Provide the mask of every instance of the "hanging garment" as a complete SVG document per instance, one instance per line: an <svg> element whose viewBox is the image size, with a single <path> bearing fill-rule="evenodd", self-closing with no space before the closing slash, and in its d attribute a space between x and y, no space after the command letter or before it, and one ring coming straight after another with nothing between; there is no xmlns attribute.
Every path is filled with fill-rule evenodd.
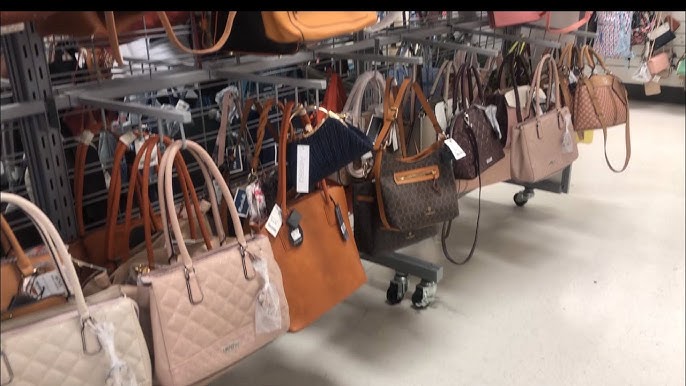
<svg viewBox="0 0 686 386"><path fill-rule="evenodd" d="M633 11L599 11L597 14L597 37L594 46L595 51L606 58L631 58L633 55L631 51L632 21Z"/></svg>

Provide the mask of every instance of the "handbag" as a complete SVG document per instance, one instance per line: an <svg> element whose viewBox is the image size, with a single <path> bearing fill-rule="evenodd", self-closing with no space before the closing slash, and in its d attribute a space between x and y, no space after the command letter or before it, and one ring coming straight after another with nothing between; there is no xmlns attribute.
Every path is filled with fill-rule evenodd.
<svg viewBox="0 0 686 386"><path fill-rule="evenodd" d="M246 150L251 148L249 143L248 118L253 106L259 115L258 125L252 153L247 159L250 167L249 173L246 177L232 179L230 163L236 161L225 154L225 142L228 118L228 104L225 97L223 101L221 122L217 139L217 163L224 176L225 181L235 195L239 188L245 191L248 208L247 218L243 226L244 231L252 230L259 230L267 218L270 209L276 202L276 190L278 173L276 165L264 167L260 166L260 155L262 150L265 132L268 127L273 138L279 138L269 121L269 113L276 101L272 99L265 100L263 104L252 98L245 100L239 130L239 143L234 144L233 149L241 147ZM230 235L236 235L230 220L228 204L222 200L220 204L220 213L222 225L225 232ZM234 158L238 155L234 153L230 156Z"/></svg>
<svg viewBox="0 0 686 386"><path fill-rule="evenodd" d="M63 307L54 307L35 313L3 322L0 328L2 367L0 374L2 384L55 384L88 385L119 384L124 385L152 385L152 375L150 358L138 320L136 303L122 294L121 288L116 287L85 299L71 257L58 232L45 214L28 200L11 193L3 193L0 199L22 209L35 225L65 278L67 288L73 296L73 303Z"/></svg>
<svg viewBox="0 0 686 386"><path fill-rule="evenodd" d="M648 60L647 65L649 71L651 75L656 75L665 70L669 70L671 66L670 61L670 54L667 52L661 52L661 53L654 55Z"/></svg>
<svg viewBox="0 0 686 386"><path fill-rule="evenodd" d="M586 11L582 19L567 26L562 28L556 29L550 27L551 11L488 11L489 21L489 25L493 28L499 28L533 22L546 17L546 31L558 34L565 34L578 29L590 21L593 11Z"/></svg>
<svg viewBox="0 0 686 386"><path fill-rule="evenodd" d="M158 188L159 196L164 198L167 211L161 210L163 222L169 222L180 253L179 262L166 267L161 267L140 278L141 282L148 285L155 358L155 372L161 385L183 385L197 383L219 374L235 363L284 333L289 324L287 303L284 297L280 271L274 260L267 239L259 236L246 240L240 225L238 214L228 187L209 154L197 143L187 140L185 146L198 163L205 177L210 177L219 185L223 200L228 202L237 237L237 243L226 244L192 258L184 241L178 221L174 216L167 217L166 212L174 213L172 182L172 161L184 145L182 141L175 141L164 153L161 164L165 166ZM170 232L164 227L165 240L169 239ZM165 242L166 247L171 250L170 242Z"/></svg>
<svg viewBox="0 0 686 386"><path fill-rule="evenodd" d="M608 70L602 58L589 45L583 48L582 56L590 66L592 75L588 76L584 75L580 77L574 97L574 108L573 125L575 131L603 129L606 163L611 170L617 173L624 171L628 165L631 155L629 112L627 91L620 79ZM618 170L612 166L607 155L607 127L625 124L626 157L623 167ZM606 74L595 74L596 60L604 70Z"/></svg>
<svg viewBox="0 0 686 386"><path fill-rule="evenodd" d="M404 80L399 89L397 95L393 96L391 84L393 78L387 79L384 103L384 123L380 133L375 142L374 175L376 187L376 199L382 225L384 229L394 229L405 231L417 229L449 220L457 216L459 212L457 201L458 196L451 170L451 156L448 149L443 146L445 137L424 95L418 82L413 82L411 86L422 107L424 114L430 117L439 140L416 155L408 157L401 147L401 156L397 156L386 151L384 144L388 137L392 124L396 125L402 139L404 128L403 118L399 113L402 109L404 96L410 84L410 79Z"/></svg>
<svg viewBox="0 0 686 386"><path fill-rule="evenodd" d="M69 243L69 251L75 258L100 267L107 267L111 272L116 266L116 260L107 260L107 231L106 226L86 231L84 219L84 188L86 161L87 152L94 136L91 131L86 130L81 133L76 151L74 167L74 192L77 235L77 239ZM135 136L130 132L121 136L117 144L114 154L107 200L107 213L106 217L115 216L119 208L115 201L121 194L122 185L121 178L121 163L129 146L133 143ZM143 221L142 217L133 221L128 230L121 223L112 228L111 238L115 256L123 256L129 253L135 254L143 248L142 240L140 239L138 230L142 227ZM93 279L91 270L83 268L79 271L81 280L86 284ZM141 190L134 190L141 203ZM160 229L159 222L153 222L155 229ZM153 216L154 221L158 221L159 217ZM132 234L131 229L137 230Z"/></svg>
<svg viewBox="0 0 686 386"><path fill-rule="evenodd" d="M288 147L286 145L292 119L293 101L288 101L283 108L282 124L278 148L286 150L279 153L279 169L277 203L271 213L275 220L281 218L283 225L279 227L271 227L270 222L260 232L269 238L274 255L283 275L284 290L289 307L291 325L289 331L294 332L305 328L346 298L366 282L366 275L362 266L355 241L350 235L350 225L345 190L339 186L328 186L325 181L321 181L321 188L287 201L286 176Z"/></svg>
<svg viewBox="0 0 686 386"><path fill-rule="evenodd" d="M648 35L648 39L652 41L653 50L658 50L677 38L673 30L672 30L669 22L665 22L653 29Z"/></svg>
<svg viewBox="0 0 686 386"><path fill-rule="evenodd" d="M379 71L373 70L365 72L358 76L346 100L340 115L346 122L359 129L364 132L371 142L375 140L379 133L383 119L382 99L385 92L385 78ZM346 186L350 184L351 180L358 179L364 179L372 169L373 165L372 152L364 154L361 158L352 162L345 166L345 170L338 172L342 178L334 179L342 185ZM373 101L368 103L369 111L362 112L363 96L371 90L369 99ZM378 97L374 103L374 96Z"/></svg>
<svg viewBox="0 0 686 386"><path fill-rule="evenodd" d="M359 31L377 22L377 13L373 11L261 11L266 36L273 41L283 43L292 43L318 41L327 39Z"/></svg>
<svg viewBox="0 0 686 386"><path fill-rule="evenodd" d="M675 18L671 15L667 15L664 20L665 23L669 24L670 29L672 32L676 32L679 28L681 23Z"/></svg>
<svg viewBox="0 0 686 386"><path fill-rule="evenodd" d="M505 147L509 147L509 133L513 127L522 121L522 94L526 95L527 89L522 85L518 85L515 67L527 70L528 65L522 56L513 53L507 55L504 60L498 71L498 76L500 87L493 93L486 96L484 101L486 105L493 105L497 108L496 113L498 123L501 134L500 142ZM509 78L512 82L507 84L504 76L506 73L505 69L509 70ZM529 72L526 77L531 79L531 75Z"/></svg>
<svg viewBox="0 0 686 386"><path fill-rule="evenodd" d="M374 145L360 129L349 124L335 114L320 107L319 111L325 111L328 115L317 127L312 128L311 122L304 108L297 108L295 113L301 116L305 126L303 133L296 133L291 124L292 130L287 148L287 163L292 166L287 169L287 189L295 186L297 181L298 159L299 147L304 146L309 147L309 168L307 185L311 187L316 183L372 150Z"/></svg>
<svg viewBox="0 0 686 386"><path fill-rule="evenodd" d="M676 72L678 76L682 78L686 76L686 55L682 54L682 56L679 60L677 64L677 67Z"/></svg>
<svg viewBox="0 0 686 386"><path fill-rule="evenodd" d="M452 92L451 83L451 73L456 74L458 69L453 60L445 60L439 68L433 84L431 87L428 99L440 128L443 132L452 120L454 113L452 109L452 99L450 93ZM420 122L420 134L419 147L423 149L436 142L437 136L431 118L426 114L422 112ZM439 96L435 94L440 84L442 91Z"/></svg>
<svg viewBox="0 0 686 386"><path fill-rule="evenodd" d="M30 282L36 279L39 275L57 270L49 253L36 256L28 257L18 241L5 217L0 214L0 236L5 257L0 262L0 321L10 319L62 304L66 302L66 294L55 293L35 292L29 289L37 287Z"/></svg>
<svg viewBox="0 0 686 386"><path fill-rule="evenodd" d="M476 104L484 99L484 95L477 69L470 65L464 64L459 71L453 94L453 107L457 112L457 102L459 97L462 110L457 113L452 125L447 132L448 136L454 139L465 153L465 157L453 162L453 174L455 179L473 179L504 157L504 151L498 134L493 126L498 124L496 117L492 114L490 120L485 108ZM474 159L477 155L473 152L472 137L476 138L476 145L478 149L478 158L479 168L475 167ZM472 79L476 80L477 95L473 95Z"/></svg>
<svg viewBox="0 0 686 386"><path fill-rule="evenodd" d="M437 228L434 224L426 227L404 231L383 228L379 212L378 203L376 199L376 184L370 181L352 183L352 193L354 224L354 236L359 251L372 255L377 255L381 253L400 249L431 237L437 234Z"/></svg>
<svg viewBox="0 0 686 386"><path fill-rule="evenodd" d="M511 176L513 180L521 182L532 183L537 182L565 168L578 158L578 152L576 142L573 138L572 118L567 107L561 107L559 92L561 86L556 61L547 53L540 61L536 69L531 87L527 96L525 111L529 112L532 106L536 115L515 126L513 131L510 156L511 160ZM542 112L539 92L542 72L546 63L548 67L548 78L554 81L548 89L550 94L547 100L549 107L551 99L555 100L554 108Z"/></svg>

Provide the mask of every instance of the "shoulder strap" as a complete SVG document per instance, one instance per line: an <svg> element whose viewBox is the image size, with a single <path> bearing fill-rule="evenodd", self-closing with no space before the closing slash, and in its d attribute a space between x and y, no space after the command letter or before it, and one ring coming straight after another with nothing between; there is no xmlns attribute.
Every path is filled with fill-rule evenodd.
<svg viewBox="0 0 686 386"><path fill-rule="evenodd" d="M9 224L6 220L4 216L0 214L0 224L3 241L3 248L6 248L4 253L9 254L11 250L16 258L16 265L23 277L31 276L34 272L34 268L29 258L25 254L23 249L16 238L16 237Z"/></svg>

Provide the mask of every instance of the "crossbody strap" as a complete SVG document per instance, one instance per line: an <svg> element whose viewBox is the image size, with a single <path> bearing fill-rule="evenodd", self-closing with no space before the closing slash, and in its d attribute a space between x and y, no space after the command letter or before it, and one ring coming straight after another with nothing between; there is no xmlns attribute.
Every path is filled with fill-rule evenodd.
<svg viewBox="0 0 686 386"><path fill-rule="evenodd" d="M443 223L441 234L441 242L444 255L449 261L457 265L462 265L468 262L473 256L477 244L481 210L481 198L482 184L480 168L478 147L476 137L468 118L468 115L465 111L465 126L469 141L475 154L474 161L474 165L476 169L479 186L478 195L478 207L476 225L473 242L469 254L463 261L459 262L452 257L448 250L446 241L450 234L451 230L452 220Z"/></svg>
<svg viewBox="0 0 686 386"><path fill-rule="evenodd" d="M630 117L628 103L626 105L626 112L627 120L625 124L625 159L623 167L619 170L612 166L607 153L607 125L603 118L602 110L599 106L595 89L590 79L584 77L583 81L589 90L590 97L596 116L603 126L604 148L604 153L607 165L614 173L621 173L626 169L630 160L631 154L630 125Z"/></svg>

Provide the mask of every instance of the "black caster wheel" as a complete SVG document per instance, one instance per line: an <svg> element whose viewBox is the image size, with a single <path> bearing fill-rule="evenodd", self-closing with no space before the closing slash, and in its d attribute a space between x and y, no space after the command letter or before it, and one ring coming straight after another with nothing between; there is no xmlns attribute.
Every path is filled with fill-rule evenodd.
<svg viewBox="0 0 686 386"><path fill-rule="evenodd" d="M387 301L390 305L394 305L400 303L404 297L408 289L409 284L408 280L407 275L400 274L396 273L396 274L392 281L391 281L387 290L386 297Z"/></svg>
<svg viewBox="0 0 686 386"><path fill-rule="evenodd" d="M523 192L519 192L514 195L513 199L515 203L518 207L522 207L528 202L528 198L525 196Z"/></svg>
<svg viewBox="0 0 686 386"><path fill-rule="evenodd" d="M414 307L418 309L424 309L431 305L434 301L437 288L437 282L422 280L416 287L416 289L412 296L412 302Z"/></svg>

